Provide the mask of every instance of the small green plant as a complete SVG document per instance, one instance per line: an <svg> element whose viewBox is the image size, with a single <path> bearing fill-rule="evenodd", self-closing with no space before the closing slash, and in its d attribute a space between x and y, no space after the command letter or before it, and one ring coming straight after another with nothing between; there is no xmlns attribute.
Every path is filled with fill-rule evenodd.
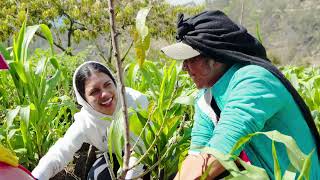
<svg viewBox="0 0 320 180"><path fill-rule="evenodd" d="M191 128L192 124L193 108L191 105L193 101L193 94L195 91L195 87L191 86L191 82L188 78L185 73L180 71L174 61L167 64L157 63L146 61L142 67L134 62L128 65L126 79L128 85L146 94L149 100L149 106L147 110L141 109L136 111L130 110L130 130L136 137L131 143L134 156L138 158L138 163L144 164L147 168L144 174L139 175L143 176L150 172L152 178L159 179L167 179L178 170L178 165L184 158L187 153L190 142ZM111 126L109 130L109 139L111 143L109 147L113 147L117 155L118 161L122 162L122 152L123 142L121 120L116 120Z"/></svg>
<svg viewBox="0 0 320 180"><path fill-rule="evenodd" d="M315 67L293 66L285 66L280 68L281 70L284 74L297 90L299 93L303 98L310 109L319 133L320 133L320 79L320 69L319 67Z"/></svg>
<svg viewBox="0 0 320 180"><path fill-rule="evenodd" d="M3 132L2 139L9 148L15 151L20 158L20 163L31 169L37 164L38 159L46 153L48 149L58 138L62 136L66 129L70 124L70 115L76 112L76 108L74 102L67 96L63 96L57 97L58 85L63 77L60 66L54 54L52 34L47 26L43 24L31 26L26 26L26 20L22 26L17 37L14 41L10 58L8 58L9 72L0 74L8 79L10 75L13 84L13 92L5 91L5 95L8 100L9 95L14 94L18 96L12 96L12 103L5 106L7 114L1 130ZM33 37L38 29L45 36L50 46L50 55L41 57L38 61L33 61L28 54L29 45ZM12 84L8 85L2 81L0 87L5 88L12 88Z"/></svg>

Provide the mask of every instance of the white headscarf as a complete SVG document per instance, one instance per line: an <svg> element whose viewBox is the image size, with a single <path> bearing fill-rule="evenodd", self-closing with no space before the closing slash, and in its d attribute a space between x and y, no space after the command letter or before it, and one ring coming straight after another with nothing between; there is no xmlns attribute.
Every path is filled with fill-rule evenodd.
<svg viewBox="0 0 320 180"><path fill-rule="evenodd" d="M73 86L77 102L82 106L81 111L84 111L90 119L92 121L97 122L101 121L101 118L109 118L114 119L114 117L113 117L120 108L121 107L120 104L121 103L119 100L119 92L117 86L117 82L115 82L116 84L116 92L117 98L116 107L114 113L111 115L107 115L97 111L81 96L76 86L76 76L78 73L80 68L87 65L91 63L96 63L101 65L105 67L110 73L110 74L114 80L115 79L113 74L111 73L110 69L106 67L106 66L99 62L93 61L87 61L79 66L76 70L73 76Z"/></svg>
<svg viewBox="0 0 320 180"><path fill-rule="evenodd" d="M119 93L120 93L117 87L116 88L117 102L115 110L112 115L107 115L99 112L94 109L87 101L83 99L78 90L76 86L76 76L80 68L91 63L97 63L105 67L110 73L110 74L114 80L115 79L110 70L104 65L98 62L94 61L89 61L80 65L76 70L73 77L73 86L78 104L82 106L81 110L75 118L76 122L77 120L84 121L90 121L90 123L94 123L97 128L104 128L111 125L111 121L103 120L101 119L104 118L110 118L115 121L117 115L119 115L118 111L119 111L121 107L121 103L119 99ZM143 166L144 165L140 164L139 165L127 172L126 179L130 179L133 177L135 177L143 172ZM137 161L136 157L132 156L129 160L129 165L132 166ZM147 107L147 100L146 98L146 103L143 105ZM104 147L100 147L101 151ZM132 133L131 136L135 136ZM117 84L119 83L115 82L117 86ZM97 145L101 145L99 144L97 143ZM140 145L143 147L145 146Z"/></svg>

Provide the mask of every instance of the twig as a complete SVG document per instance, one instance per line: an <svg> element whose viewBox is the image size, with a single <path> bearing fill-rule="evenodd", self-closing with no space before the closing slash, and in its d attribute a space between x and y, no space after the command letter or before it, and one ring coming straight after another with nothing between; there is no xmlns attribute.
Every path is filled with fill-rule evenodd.
<svg viewBox="0 0 320 180"><path fill-rule="evenodd" d="M110 37L109 38L110 42L108 56L108 61L111 65L112 57L112 52L113 50L111 37L111 33L110 32Z"/></svg>
<svg viewBox="0 0 320 180"><path fill-rule="evenodd" d="M129 46L129 47L126 52L124 56L122 57L121 61L122 63L128 54L133 45L133 40L132 40Z"/></svg>
<svg viewBox="0 0 320 180"><path fill-rule="evenodd" d="M242 0L241 9L240 19L239 22L241 26L242 24L243 17L244 9L244 0Z"/></svg>
<svg viewBox="0 0 320 180"><path fill-rule="evenodd" d="M123 106L124 122L125 132L125 136L124 140L125 142L124 153L124 157L123 170L120 179L125 179L126 173L127 175L129 161L130 153L129 132L129 125L127 107L125 93L125 88L123 82L123 74L122 63L120 58L120 54L118 44L116 33L115 17L114 13L113 2L112 0L108 0L109 12L111 31L112 44L113 48L114 56L116 57L117 65L117 73L119 81L120 91L121 91L120 96L121 102Z"/></svg>
<svg viewBox="0 0 320 180"><path fill-rule="evenodd" d="M149 147L146 151L134 165L129 168L129 170L135 167L141 163L139 162L143 162L142 161L148 154L152 149L156 143L160 136L160 134L162 131L164 127L165 121L166 120L162 119L162 122L159 130L155 136L155 138Z"/></svg>
<svg viewBox="0 0 320 180"><path fill-rule="evenodd" d="M60 45L55 42L53 42L53 44L68 55L73 56L72 52L67 51L67 50ZM44 39L46 39L41 33L37 32L35 34L40 37Z"/></svg>
<svg viewBox="0 0 320 180"><path fill-rule="evenodd" d="M135 147L138 143L141 138L142 134L143 134L145 129L149 124L151 121L151 116L154 112L156 108L154 107L156 106L154 106L150 114L149 115L148 119L140 133L137 139L137 140L133 146L131 150L131 151L134 150Z"/></svg>
<svg viewBox="0 0 320 180"><path fill-rule="evenodd" d="M171 150L172 146L173 145L177 143L177 138L175 138L174 141L169 144L168 147L163 156L161 156L159 160L149 168L141 174L137 176L132 178L133 179L138 179L144 176L152 170L166 157L167 153ZM183 116L183 119L178 130L176 135L180 135L179 134L181 131L184 125L185 121L185 116Z"/></svg>
<svg viewBox="0 0 320 180"><path fill-rule="evenodd" d="M111 163L109 159L108 154L107 152L104 152L103 155L105 159L109 173L110 173L111 177L112 180L116 180L116 177L113 171L113 168L111 167Z"/></svg>

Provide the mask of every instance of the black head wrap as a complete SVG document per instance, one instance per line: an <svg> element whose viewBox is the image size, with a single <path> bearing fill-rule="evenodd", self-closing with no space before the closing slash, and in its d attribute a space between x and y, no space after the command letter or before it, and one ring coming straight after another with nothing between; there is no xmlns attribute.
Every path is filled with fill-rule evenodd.
<svg viewBox="0 0 320 180"><path fill-rule="evenodd" d="M320 158L320 137L309 109L300 95L292 85L278 69L268 60L265 49L261 43L255 38L249 34L245 28L236 24L231 20L221 11L206 11L195 16L185 19L184 18L183 14L179 15L177 24L178 28L176 37L178 41L181 41L189 45L194 49L201 53L202 55L210 57L219 62L227 64L232 64L237 63L245 65L253 64L263 67L275 75L284 85L291 94L299 107L315 139L318 155Z"/></svg>

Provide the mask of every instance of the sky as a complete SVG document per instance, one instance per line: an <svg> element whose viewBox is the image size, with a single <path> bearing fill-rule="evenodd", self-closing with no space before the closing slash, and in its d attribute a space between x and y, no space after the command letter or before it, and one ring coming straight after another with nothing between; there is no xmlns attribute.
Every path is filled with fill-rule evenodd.
<svg viewBox="0 0 320 180"><path fill-rule="evenodd" d="M200 4L206 1L204 0L167 0L165 1L173 5L178 5L185 4L191 2L195 2L196 4Z"/></svg>

